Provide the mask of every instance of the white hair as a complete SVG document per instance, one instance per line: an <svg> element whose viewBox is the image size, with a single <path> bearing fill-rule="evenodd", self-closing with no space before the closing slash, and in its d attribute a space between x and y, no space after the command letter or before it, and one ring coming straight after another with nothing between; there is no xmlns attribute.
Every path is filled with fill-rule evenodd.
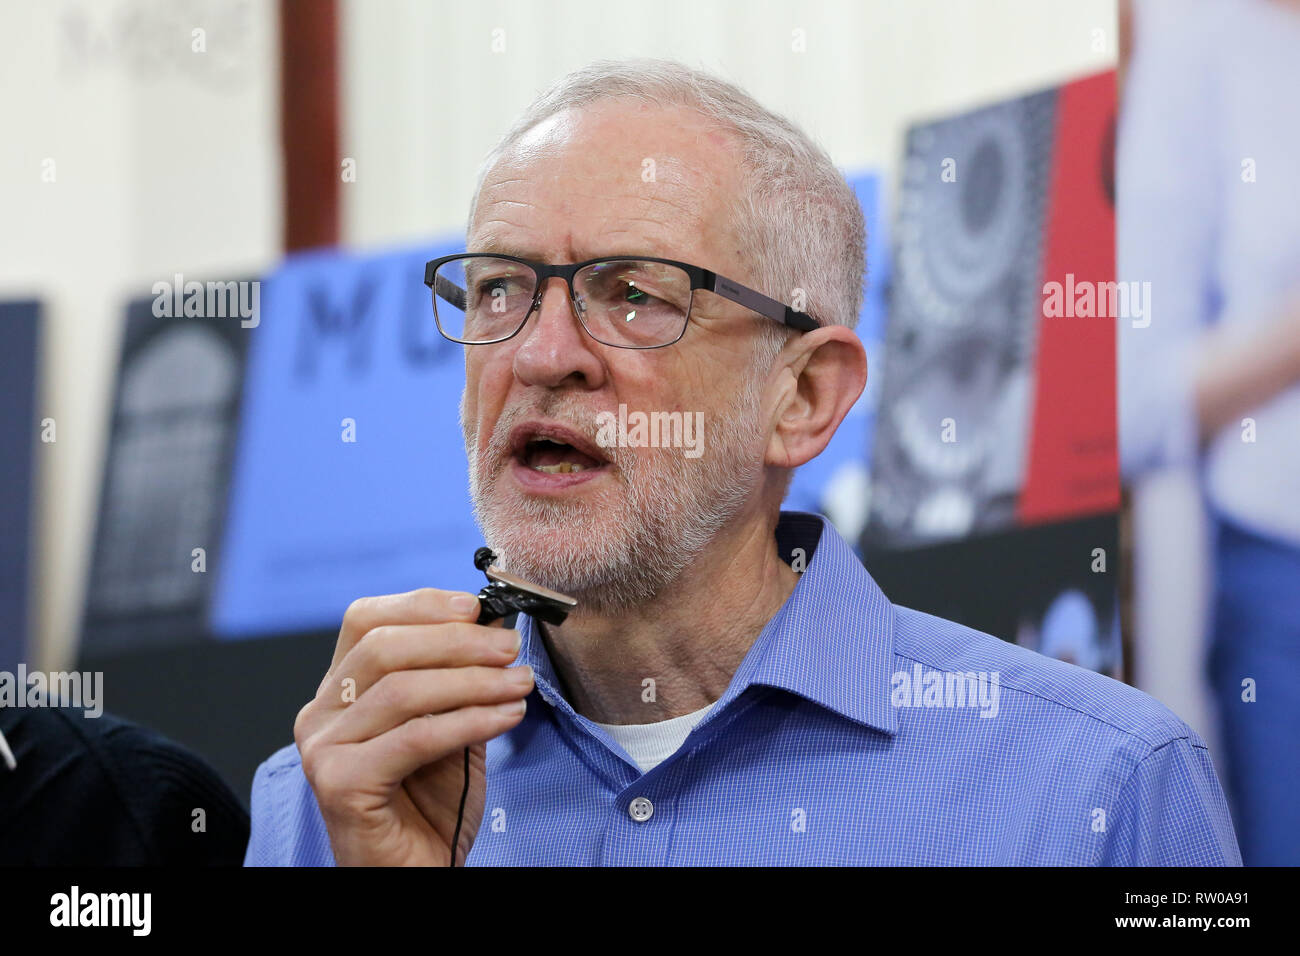
<svg viewBox="0 0 1300 956"><path fill-rule="evenodd" d="M563 77L535 99L488 155L481 169L471 207L470 223L486 173L530 130L555 114L609 98L632 97L666 107L687 107L716 122L739 138L741 144L742 194L735 205L732 223L753 272L748 283L771 297L791 306L802 289L805 311L822 324L856 325L863 297L866 239L863 215L856 196L823 148L787 119L768 110L738 86L670 59L600 60ZM787 339L782 327L774 324L758 350L769 363Z"/></svg>

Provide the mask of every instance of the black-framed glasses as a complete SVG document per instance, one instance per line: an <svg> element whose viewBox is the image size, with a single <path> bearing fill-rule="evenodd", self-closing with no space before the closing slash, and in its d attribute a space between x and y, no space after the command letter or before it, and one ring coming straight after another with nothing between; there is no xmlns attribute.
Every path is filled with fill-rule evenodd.
<svg viewBox="0 0 1300 956"><path fill-rule="evenodd" d="M605 257L568 265L550 265L508 255L464 253L439 258L426 263L424 283L431 288L436 323L442 336L461 344L489 344L504 341L517 334L541 303L545 282L554 276L565 279L575 314L588 334L605 345L636 349L659 348L676 343L686 330L695 291L702 288L803 333L820 327L812 317L714 272L674 260L651 257Z"/></svg>

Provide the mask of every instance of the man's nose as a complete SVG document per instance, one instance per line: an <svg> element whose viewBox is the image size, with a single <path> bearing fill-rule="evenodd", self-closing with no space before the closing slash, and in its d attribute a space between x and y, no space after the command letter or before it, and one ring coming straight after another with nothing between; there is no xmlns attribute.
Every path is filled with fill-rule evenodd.
<svg viewBox="0 0 1300 956"><path fill-rule="evenodd" d="M516 351L514 361L515 374L523 384L554 388L571 379L583 387L596 388L604 381L604 367L602 359L593 349L597 344L582 327L570 299L568 286L561 277L550 277L540 289L541 302L519 334L523 339Z"/></svg>

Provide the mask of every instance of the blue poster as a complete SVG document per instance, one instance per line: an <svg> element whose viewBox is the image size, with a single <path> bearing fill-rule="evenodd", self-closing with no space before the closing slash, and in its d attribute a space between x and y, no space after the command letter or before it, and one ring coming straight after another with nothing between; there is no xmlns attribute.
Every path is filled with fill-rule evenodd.
<svg viewBox="0 0 1300 956"><path fill-rule="evenodd" d="M363 258L339 251L316 252L294 257L262 284L260 320L252 335L239 442L209 627L218 638L237 638L336 626L352 599L425 587L478 590L484 580L470 559L482 542L473 524L458 406L463 385L463 348L440 337L423 277L424 262L454 249L422 248Z"/></svg>

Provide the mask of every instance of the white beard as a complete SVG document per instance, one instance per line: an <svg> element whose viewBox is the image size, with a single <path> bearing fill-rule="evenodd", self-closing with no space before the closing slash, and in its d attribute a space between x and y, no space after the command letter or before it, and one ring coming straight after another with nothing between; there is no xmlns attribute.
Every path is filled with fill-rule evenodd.
<svg viewBox="0 0 1300 956"><path fill-rule="evenodd" d="M687 459L680 448L603 448L613 464L615 487L607 488L597 501L553 501L517 494L508 506L494 500L503 473L510 466L509 433L517 423L537 416L560 422L595 443L595 412L574 414L564 397L551 392L537 406L504 409L483 452L471 447L472 433L461 406L475 519L500 566L534 582L576 597L582 610L610 616L650 602L665 592L739 513L762 478L760 407L761 385L755 381L707 431L708 439L700 458Z"/></svg>

